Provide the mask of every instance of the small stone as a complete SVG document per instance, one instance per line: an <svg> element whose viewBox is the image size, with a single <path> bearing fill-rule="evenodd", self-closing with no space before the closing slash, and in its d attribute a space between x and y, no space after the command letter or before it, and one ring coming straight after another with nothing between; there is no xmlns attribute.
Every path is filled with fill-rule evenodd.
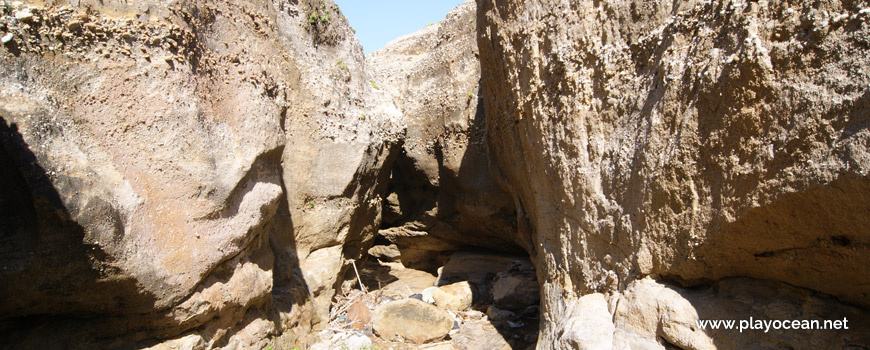
<svg viewBox="0 0 870 350"><path fill-rule="evenodd" d="M82 22L77 20L74 20L67 23L67 28L72 31L80 30L82 26Z"/></svg>
<svg viewBox="0 0 870 350"><path fill-rule="evenodd" d="M435 301L433 297L434 291L438 288L436 287L428 287L421 292L422 297L422 301L429 303L435 303Z"/></svg>
<svg viewBox="0 0 870 350"><path fill-rule="evenodd" d="M405 339L420 344L444 338L454 326L454 320L447 312L427 303L413 299L403 299L390 302L379 307L375 312L373 319L373 328L381 337L390 340Z"/></svg>
<svg viewBox="0 0 870 350"><path fill-rule="evenodd" d="M516 318L516 316L513 312L505 310L500 309L494 306L490 306L487 308L486 315L490 321L503 321L512 320Z"/></svg>
<svg viewBox="0 0 870 350"><path fill-rule="evenodd" d="M467 281L463 281L440 287L434 290L433 297L436 305L447 310L456 311L461 311L470 308L472 304L473 294L471 285Z"/></svg>
<svg viewBox="0 0 870 350"><path fill-rule="evenodd" d="M476 310L470 310L465 313L465 316L471 319L480 319L485 315L481 312Z"/></svg>
<svg viewBox="0 0 870 350"><path fill-rule="evenodd" d="M28 9L22 9L24 10L17 11L14 15L17 20L26 22L29 21L33 20L33 13Z"/></svg>
<svg viewBox="0 0 870 350"><path fill-rule="evenodd" d="M13 34L11 33L7 33L1 38L0 39L0 43L1 41L4 45L5 44L9 42L13 39Z"/></svg>
<svg viewBox="0 0 870 350"><path fill-rule="evenodd" d="M125 40L132 40L133 36L129 32L125 32L121 34L120 37Z"/></svg>
<svg viewBox="0 0 870 350"><path fill-rule="evenodd" d="M83 26L88 30L94 32L97 30L97 25L94 23L87 23Z"/></svg>

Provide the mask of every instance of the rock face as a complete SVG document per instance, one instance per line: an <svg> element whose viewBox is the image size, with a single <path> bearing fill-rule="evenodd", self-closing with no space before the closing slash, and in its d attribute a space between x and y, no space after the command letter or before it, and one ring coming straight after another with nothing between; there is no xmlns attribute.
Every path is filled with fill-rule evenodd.
<svg viewBox="0 0 870 350"><path fill-rule="evenodd" d="M434 269L465 246L532 257L458 255L439 272L438 286L461 281L494 300L489 315L504 322L538 317L537 295L541 303L540 349L857 348L870 344L870 176L870 9L862 2L634 1L478 0L465 2L439 23L395 41L366 59L340 11L330 0L271 1L48 1L13 2L0 8L0 278L0 348L294 348L324 326L335 292L353 282L351 264L366 254ZM443 338L454 325L448 313L421 301L407 299L386 304L372 317L377 333L423 342ZM849 320L850 329L765 332L702 328L699 320L749 320ZM390 285L413 294L433 283L428 273L410 285ZM456 335L468 342L491 329L480 327ZM338 335L323 346L367 342ZM479 339L478 347L505 348L500 339Z"/></svg>
<svg viewBox="0 0 870 350"><path fill-rule="evenodd" d="M490 175L488 154L486 149L484 112L479 93L480 69L475 31L475 2L470 0L451 11L443 21L432 24L421 30L390 42L383 48L369 55L367 62L378 86L391 95L398 108L402 111L408 127L401 154L393 169L389 198L390 205L385 216L386 229L381 231L382 235L400 247L404 263L420 262L424 267L441 266L451 253L463 247L472 246L501 251L517 251L526 242L516 237L514 201L504 193Z"/></svg>
<svg viewBox="0 0 870 350"><path fill-rule="evenodd" d="M3 28L15 36L0 49L0 193L2 240L0 247L0 332L7 347L106 347L178 337L183 344L264 347L269 338L284 332L289 346L322 318L349 262L369 246L379 225L380 200L398 140L404 129L400 114L386 94L371 87L362 52L343 16L331 1L286 2L232 1L118 2L82 1L73 6L48 2L24 6L2 16ZM32 319L41 319L38 332L18 325Z"/></svg>
<svg viewBox="0 0 870 350"><path fill-rule="evenodd" d="M656 2L631 1L593 2L482 0L478 2L478 31L487 134L507 191L518 198L519 227L530 226L539 276L544 276L542 333L539 348L575 347L574 340L560 338L561 332L587 322L573 317L580 295L597 292L620 293L645 275L665 280L664 290L677 284L696 285L736 275L781 282L825 293L847 303L870 307L870 238L868 234L870 175L870 71L865 56L870 30L868 12L853 2L754 2L720 1ZM682 348L708 348L711 340L680 329L656 336ZM804 347L800 341L755 333L746 341ZM812 333L838 349L849 346L839 337ZM849 337L868 332L866 327L837 334ZM832 309L846 308L837 301L824 300ZM720 299L712 308L725 309L729 303ZM750 293L758 287L751 283L740 286ZM678 307L701 307L696 300ZM666 321L661 330L680 326ZM651 332L639 337L655 342Z"/></svg>

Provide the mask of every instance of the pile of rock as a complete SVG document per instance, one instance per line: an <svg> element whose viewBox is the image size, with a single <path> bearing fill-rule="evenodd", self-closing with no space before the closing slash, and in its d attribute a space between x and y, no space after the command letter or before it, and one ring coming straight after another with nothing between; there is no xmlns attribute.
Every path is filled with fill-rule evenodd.
<svg viewBox="0 0 870 350"><path fill-rule="evenodd" d="M349 297L336 304L332 330L321 335L323 346L345 347L352 349L356 346L369 346L373 344L357 339L363 335L378 344L404 344L400 348L420 346L427 343L426 348L436 345L440 348L479 348L508 349L532 346L536 343L539 295L534 268L528 258L474 253L456 253L439 272L439 277L432 276L432 285L421 290L402 285L407 293L395 294L396 288L387 287L367 293L352 291ZM390 273L400 278L392 284L403 284L402 276L410 275L406 272ZM348 343L351 338L354 344Z"/></svg>

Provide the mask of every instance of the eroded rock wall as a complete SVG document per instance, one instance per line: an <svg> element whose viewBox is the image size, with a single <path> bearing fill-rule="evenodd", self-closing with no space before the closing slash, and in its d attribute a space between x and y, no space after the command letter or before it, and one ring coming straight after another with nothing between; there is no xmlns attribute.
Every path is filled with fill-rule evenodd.
<svg viewBox="0 0 870 350"><path fill-rule="evenodd" d="M138 343L148 345L168 337L196 347L239 346L260 347L282 332L289 347L322 319L342 272L372 238L378 225L383 163L387 162L404 127L388 96L371 88L362 51L340 11L331 1L287 1L55 2L27 2L2 14L3 31L12 35L0 50L0 109L2 141L2 239L0 291L4 347L110 347ZM318 261L318 251L340 247L327 261ZM329 271L321 277L309 263Z"/></svg>
<svg viewBox="0 0 870 350"><path fill-rule="evenodd" d="M478 0L478 29L487 129L494 155L509 192L516 194L532 228L534 248L543 285L543 329L538 348L569 348L583 345L568 335L568 330L597 322L577 310L579 296L597 292L608 294L611 329L639 332L620 320L614 303L643 277L661 280L667 289L682 285L702 285L731 276L745 276L804 288L826 294L832 309L854 305L867 310L868 300L868 211L870 160L867 153L870 136L870 74L865 57L870 43L870 4L863 1L760 1L616 2ZM653 348L676 342L682 348L708 348L695 328L683 341L667 337L667 324L651 326L645 336ZM834 334L812 333L826 339L832 348L847 348L867 328ZM741 345L786 344L799 349L808 346L779 334L757 335ZM663 312L656 293L643 293L657 313ZM606 335L608 349L618 337Z"/></svg>
<svg viewBox="0 0 870 350"><path fill-rule="evenodd" d="M393 41L366 58L377 86L390 94L397 107L402 111L408 127L400 158L394 167L386 212L391 213L381 234L399 246L404 262L433 266L443 266L443 259L458 249L474 247L496 251L518 252L527 242L517 236L513 198L502 191L490 173L483 105L479 91L480 71L476 35L476 5L474 1L466 1L448 14L444 20Z"/></svg>

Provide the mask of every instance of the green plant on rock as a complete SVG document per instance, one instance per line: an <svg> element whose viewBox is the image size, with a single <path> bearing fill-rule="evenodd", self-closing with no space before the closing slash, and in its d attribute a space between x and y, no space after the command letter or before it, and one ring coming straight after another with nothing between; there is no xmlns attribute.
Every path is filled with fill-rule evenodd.
<svg viewBox="0 0 870 350"><path fill-rule="evenodd" d="M343 70L348 71L349 69L345 63L342 63L344 62L340 60L336 62L336 66L341 70Z"/></svg>
<svg viewBox="0 0 870 350"><path fill-rule="evenodd" d="M309 23L313 25L315 25L319 23L323 23L324 24L328 22L330 18L329 10L324 10L324 14L322 15L316 10L314 10L309 16Z"/></svg>
<svg viewBox="0 0 870 350"><path fill-rule="evenodd" d="M376 90L380 90L380 88L376 83L374 80L370 80L370 83L373 89L374 88Z"/></svg>
<svg viewBox="0 0 870 350"><path fill-rule="evenodd" d="M314 207L314 202L313 200L309 200L306 205L307 205L308 209L313 209Z"/></svg>

